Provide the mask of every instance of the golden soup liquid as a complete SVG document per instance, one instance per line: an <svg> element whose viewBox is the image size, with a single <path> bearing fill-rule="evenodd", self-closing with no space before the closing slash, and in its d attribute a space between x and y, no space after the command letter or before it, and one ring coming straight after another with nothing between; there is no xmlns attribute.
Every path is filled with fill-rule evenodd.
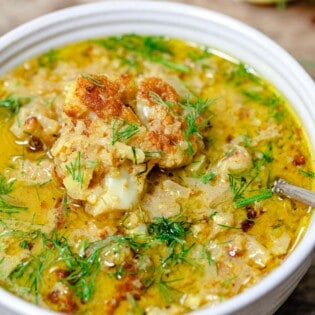
<svg viewBox="0 0 315 315"><path fill-rule="evenodd" d="M261 280L273 269L279 266L295 247L309 222L313 210L303 204L271 195L272 182L279 177L306 188L312 188L315 175L309 146L303 128L284 97L268 82L262 78L249 66L215 50L192 43L163 37L141 36L131 34L87 41L52 50L17 67L0 78L0 283L3 288L24 299L42 307L69 314L183 314L208 305L216 305L242 292Z"/></svg>

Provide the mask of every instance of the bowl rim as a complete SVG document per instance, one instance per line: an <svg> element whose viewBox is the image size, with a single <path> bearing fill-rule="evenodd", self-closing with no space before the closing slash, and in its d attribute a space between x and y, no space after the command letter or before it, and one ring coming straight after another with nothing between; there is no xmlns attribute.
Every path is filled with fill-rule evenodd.
<svg viewBox="0 0 315 315"><path fill-rule="evenodd" d="M119 12L123 10L133 12L144 10L152 12L164 12L170 14L175 14L189 16L195 19L200 19L200 23L206 23L211 21L225 26L245 37L257 43L261 41L264 45L269 47L269 51L279 57L290 66L290 70L294 73L295 78L299 78L299 82L303 83L303 91L312 102L315 103L315 86L314 82L302 67L297 62L293 57L271 39L255 29L229 16L208 9L186 4L166 1L130 1L126 0L117 2L111 1L99 2L83 4L70 7L46 14L21 25L5 34L0 39L0 47L8 48L14 46L22 39L28 36L32 36L39 30L44 30L54 25L65 22L71 17L76 18L103 11L108 12ZM305 234L295 249L286 259L283 263L281 268L277 268L270 273L265 278L255 285L243 292L211 308L217 314L228 314L239 310L254 302L257 298L265 295L281 284L289 275L294 273L303 262L311 255L315 248L315 241L309 237L311 234L309 227ZM25 314L33 314L41 310L41 314L57 314L54 312L39 308L35 305L29 303L0 288L0 302L11 301L15 311ZM197 314L206 314L209 308L197 310ZM273 282L269 282L269 278L273 278ZM1 67L1 52L0 54L0 69ZM315 114L312 118L313 122L315 121ZM315 141L312 146L315 148ZM14 51L17 55L18 50ZM273 54L270 58L274 58Z"/></svg>

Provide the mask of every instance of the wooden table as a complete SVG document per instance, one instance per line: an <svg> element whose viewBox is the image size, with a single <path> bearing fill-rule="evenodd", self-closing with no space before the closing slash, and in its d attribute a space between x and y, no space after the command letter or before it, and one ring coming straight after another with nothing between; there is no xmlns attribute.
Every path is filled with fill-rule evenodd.
<svg viewBox="0 0 315 315"><path fill-rule="evenodd" d="M284 9L280 9L274 6L259 6L251 5L245 2L229 0L176 0L173 2L179 2L197 5L223 13L236 18L254 27L267 35L278 43L293 55L305 68L315 79L315 0L296 0ZM78 4L93 2L89 0L9 0L0 0L1 17L0 22L0 36L11 29L37 16L66 7ZM283 306L277 311L276 315L315 315L315 260L314 258L312 266L291 296Z"/></svg>

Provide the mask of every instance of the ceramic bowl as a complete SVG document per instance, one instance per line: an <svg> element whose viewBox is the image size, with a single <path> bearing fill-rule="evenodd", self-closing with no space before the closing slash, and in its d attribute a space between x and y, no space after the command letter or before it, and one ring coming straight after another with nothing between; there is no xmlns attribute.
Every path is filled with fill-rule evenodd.
<svg viewBox="0 0 315 315"><path fill-rule="evenodd" d="M207 10L182 4L161 2L139 2L129 1L127 2L101 2L79 6L55 12L32 21L12 31L0 38L0 74L8 70L29 58L44 52L51 48L63 45L75 41L109 35L128 33L148 34L152 35L157 34L170 36L207 45L226 53L251 65L264 77L275 85L291 103L299 118L302 122L311 141L311 146L315 149L315 86L313 81L293 58L273 41L257 31L229 17ZM198 310L194 314L270 314L274 313L287 298L296 286L311 264L313 251L315 246L315 215L312 220L304 236L297 247L282 264L258 284L233 298L214 307ZM0 288L0 315L7 315L46 315L55 313L40 308L16 297Z"/></svg>

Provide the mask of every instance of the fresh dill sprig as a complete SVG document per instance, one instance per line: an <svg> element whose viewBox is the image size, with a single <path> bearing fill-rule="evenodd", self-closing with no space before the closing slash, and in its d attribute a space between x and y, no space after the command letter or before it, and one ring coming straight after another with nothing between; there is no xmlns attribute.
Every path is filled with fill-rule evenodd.
<svg viewBox="0 0 315 315"><path fill-rule="evenodd" d="M194 260L193 259L188 257L188 255L193 247L195 246L195 242L188 247L186 249L183 245L181 246L180 246L179 250L172 250L169 256L162 260L162 266L166 266L168 264L172 264L172 266L175 266L180 264L184 264L184 263L189 265L194 266L196 265Z"/></svg>
<svg viewBox="0 0 315 315"><path fill-rule="evenodd" d="M217 225L223 228L230 229L240 230L242 228L238 227L232 226L224 224L221 224L217 223Z"/></svg>
<svg viewBox="0 0 315 315"><path fill-rule="evenodd" d="M125 63L127 62L130 66L135 67L137 64L142 62L143 58L162 65L166 67L180 72L187 73L190 71L189 67L183 64L177 63L172 61L171 58L173 54L167 39L162 36L142 36L135 34L126 34L121 36L112 36L102 39L94 40L93 42L102 46L110 50L116 50L121 60ZM126 53L131 55L126 58Z"/></svg>
<svg viewBox="0 0 315 315"><path fill-rule="evenodd" d="M216 261L212 256L212 254L210 250L204 246L203 249L202 253L205 255L208 265L210 266L214 265L216 267L217 273L218 271L218 265Z"/></svg>
<svg viewBox="0 0 315 315"><path fill-rule="evenodd" d="M211 57L213 54L210 49L209 47L204 47L201 52L198 50L195 52L190 51L188 52L188 56L191 60L197 62L195 61L200 61L205 59Z"/></svg>
<svg viewBox="0 0 315 315"><path fill-rule="evenodd" d="M207 184L215 178L216 174L217 173L211 172L203 174L202 174L191 176L194 178L200 179L203 184Z"/></svg>
<svg viewBox="0 0 315 315"><path fill-rule="evenodd" d="M245 176L240 176L232 174L228 174L229 179L229 183L233 196L233 200L236 201L244 198L244 193L256 177L253 177L249 180L247 180Z"/></svg>
<svg viewBox="0 0 315 315"><path fill-rule="evenodd" d="M84 175L82 171L81 157L81 153L82 152L78 151L77 156L74 162L70 162L70 164L65 166L66 168L66 169L71 176L73 180L79 182L81 185L82 188Z"/></svg>
<svg viewBox="0 0 315 315"><path fill-rule="evenodd" d="M158 158L160 158L163 152L164 151L159 150L155 150L157 151L144 151L145 157L149 159Z"/></svg>
<svg viewBox="0 0 315 315"><path fill-rule="evenodd" d="M87 80L94 85L101 88L105 88L105 86L102 82L101 80L100 80L95 76L87 74L81 74L81 77Z"/></svg>
<svg viewBox="0 0 315 315"><path fill-rule="evenodd" d="M258 84L262 81L261 80L257 75L256 76L254 70L248 65L243 63L243 62L239 62L235 67L229 74L228 72L228 80L232 82L235 86L239 86L245 83L250 82Z"/></svg>
<svg viewBox="0 0 315 315"><path fill-rule="evenodd" d="M97 160L88 160L87 159L86 164L87 169L92 169L96 168L99 164L99 161Z"/></svg>
<svg viewBox="0 0 315 315"><path fill-rule="evenodd" d="M28 286L31 292L34 292L35 300L36 305L39 303L40 287L40 283L42 278L42 274L45 267L47 258L48 257L42 253L36 256L32 256L29 260L20 262L13 270L9 275L9 279L19 279L26 276Z"/></svg>
<svg viewBox="0 0 315 315"><path fill-rule="evenodd" d="M4 175L0 174L0 195L7 195L11 193L12 192L15 181L15 179L13 180L8 180Z"/></svg>
<svg viewBox="0 0 315 315"><path fill-rule="evenodd" d="M67 217L69 213L69 209L67 197L67 193L66 190L63 194L61 203L62 205L62 207L66 215Z"/></svg>
<svg viewBox="0 0 315 315"><path fill-rule="evenodd" d="M75 295L81 299L85 302L89 301L93 295L95 291L95 281L98 271L100 267L100 253L99 249L97 249L91 253L86 255L86 251L87 250L83 249L84 256L73 252L64 236L58 237L57 231L54 230L53 234L47 241L54 246L52 247L57 250L59 256L59 260L63 261L68 268L69 274L65 279L67 285L74 291Z"/></svg>
<svg viewBox="0 0 315 315"><path fill-rule="evenodd" d="M9 203L2 199L0 199L0 212L8 214L20 213L20 212L28 210L28 208L23 206L14 205Z"/></svg>
<svg viewBox="0 0 315 315"><path fill-rule="evenodd" d="M141 308L137 302L131 294L127 294L127 301L129 302L131 309L128 313L127 311L127 315L144 315L145 313L145 311Z"/></svg>
<svg viewBox="0 0 315 315"><path fill-rule="evenodd" d="M250 196L246 196L244 195L250 186L252 182L256 179L257 175L257 174L254 176L248 179L244 176L237 176L232 174L228 174L229 178L229 182L230 186L233 196L234 205L238 208L239 207L243 207L252 203L263 200L268 199L272 197L272 191L270 188L266 188L262 189L262 192L258 194Z"/></svg>
<svg viewBox="0 0 315 315"><path fill-rule="evenodd" d="M245 198L241 199L243 200L238 200L235 202L235 206L238 207L243 207L255 202L271 198L273 194L271 189L266 189L266 190L258 194Z"/></svg>
<svg viewBox="0 0 315 315"><path fill-rule="evenodd" d="M146 160L144 163L140 163L144 165L144 169L141 171L137 173L136 172L136 176L138 176L138 177L142 175L147 173L149 168L148 167L148 163Z"/></svg>
<svg viewBox="0 0 315 315"><path fill-rule="evenodd" d="M267 96L263 95L262 94L261 92L244 90L242 93L247 99L258 103L265 106L269 107L269 115L278 121L282 121L284 117L284 113L281 109L277 108L282 104L283 101L281 97L277 95L273 92L270 92Z"/></svg>
<svg viewBox="0 0 315 315"><path fill-rule="evenodd" d="M217 175L213 172L208 172L210 173L207 173L201 176L200 178L203 184L207 184Z"/></svg>
<svg viewBox="0 0 315 315"><path fill-rule="evenodd" d="M38 60L39 66L44 67L53 68L58 60L59 55L58 54L58 50L54 49L51 49L41 56L40 56Z"/></svg>
<svg viewBox="0 0 315 315"><path fill-rule="evenodd" d="M163 106L169 108L170 108L174 107L174 103L173 102L168 100L164 101L160 95L152 91L150 91L149 94L150 98L158 105Z"/></svg>
<svg viewBox="0 0 315 315"><path fill-rule="evenodd" d="M172 303L176 300L178 300L178 298L181 294L181 292L173 287L171 284L172 283L179 281L179 279L173 280L163 280L162 277L160 279L155 281L154 283L158 288L161 295L165 300L168 303Z"/></svg>
<svg viewBox="0 0 315 315"><path fill-rule="evenodd" d="M180 244L184 244L186 235L190 233L191 223L186 221L178 221L177 218L171 220L164 217L155 217L153 221L149 224L148 231L149 235L153 236L160 241L165 242L168 246L172 247L178 243Z"/></svg>
<svg viewBox="0 0 315 315"><path fill-rule="evenodd" d="M112 144L113 146L117 141L125 142L136 134L139 130L139 126L135 124L131 123L129 123L125 120L120 120L116 119L113 121L112 128Z"/></svg>
<svg viewBox="0 0 315 315"><path fill-rule="evenodd" d="M181 72L185 73L189 73L190 70L189 67L183 64L176 63L164 58L156 56L151 56L149 59L154 62L159 63L168 68Z"/></svg>
<svg viewBox="0 0 315 315"><path fill-rule="evenodd" d="M267 163L271 163L273 159L272 154L272 143L270 142L269 141L268 146L266 151L262 151L261 153L264 159Z"/></svg>
<svg viewBox="0 0 315 315"><path fill-rule="evenodd" d="M184 129L184 134L188 147L188 153L193 156L194 152L190 139L190 136L199 132L200 129L205 127L205 125L203 124L198 125L197 121L201 113L209 107L216 99L204 100L198 98L195 102L190 101L189 98L186 98L185 102L181 102L180 104L187 112L187 113L184 117L185 120L187 125L186 129Z"/></svg>
<svg viewBox="0 0 315 315"><path fill-rule="evenodd" d="M315 178L315 172L311 171L301 170L303 169L298 169L298 172L303 175L310 178Z"/></svg>
<svg viewBox="0 0 315 315"><path fill-rule="evenodd" d="M16 114L19 112L21 106L22 106L30 102L32 98L28 97L19 97L13 96L6 99L0 101L0 107L8 109L11 113Z"/></svg>

